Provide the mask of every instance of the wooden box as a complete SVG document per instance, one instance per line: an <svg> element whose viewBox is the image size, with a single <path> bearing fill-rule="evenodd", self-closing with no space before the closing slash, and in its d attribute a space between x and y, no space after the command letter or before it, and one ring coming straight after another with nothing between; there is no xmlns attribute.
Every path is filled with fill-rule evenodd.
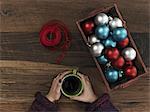
<svg viewBox="0 0 150 112"><path fill-rule="evenodd" d="M126 23L123 19L120 13L116 4L113 5L113 6L101 9L96 10L92 12L89 16L76 22L78 28L81 33L83 38L85 42L85 43L89 49L95 62L98 69L104 82L106 86L108 91L113 90L118 88L122 88L126 87L139 78L144 75L147 71L142 59L136 46L134 42L130 33L127 28ZM103 65L99 64L99 63L96 58L92 53L91 49L89 48L87 42L88 44L88 38L87 40L88 35L83 31L82 26L82 25L85 21L94 19L94 17L98 14L102 12L105 13L108 15L113 17L117 17L121 19L123 23L123 27L125 27L127 29L129 41L129 46L133 47L136 51L137 53L136 60L135 58L134 63L137 68L137 74L138 74L135 78L131 79L127 78L122 79L113 84L110 84L107 80L104 74Z"/></svg>

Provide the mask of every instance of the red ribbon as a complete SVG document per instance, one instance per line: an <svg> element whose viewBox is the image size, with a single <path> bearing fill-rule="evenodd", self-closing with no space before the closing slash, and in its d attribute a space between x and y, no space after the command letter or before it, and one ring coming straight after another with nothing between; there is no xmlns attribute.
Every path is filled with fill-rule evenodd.
<svg viewBox="0 0 150 112"><path fill-rule="evenodd" d="M62 61L64 57L66 52L68 49L70 45L71 39L69 31L64 23L60 21L56 20L53 20L49 22L43 26L40 32L40 41L43 46L50 48L50 50L54 50L52 51L58 50L62 50L62 53L57 57L56 62L58 64Z"/></svg>

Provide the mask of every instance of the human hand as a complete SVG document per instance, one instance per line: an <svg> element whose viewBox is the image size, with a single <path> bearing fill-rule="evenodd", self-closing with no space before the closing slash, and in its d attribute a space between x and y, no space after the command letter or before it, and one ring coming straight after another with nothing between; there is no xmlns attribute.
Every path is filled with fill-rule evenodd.
<svg viewBox="0 0 150 112"><path fill-rule="evenodd" d="M46 96L51 102L54 102L60 99L61 94L61 90L60 92L61 88L62 80L61 82L62 79L65 75L70 73L72 71L65 71L65 72L58 74L56 78L54 78L54 79L51 86L50 90Z"/></svg>
<svg viewBox="0 0 150 112"><path fill-rule="evenodd" d="M69 98L75 100L89 103L94 103L92 102L96 101L97 97L98 98L93 91L92 86L88 77L89 76L86 76L80 73L76 73L81 77L81 79L83 82L84 89L82 94L79 96L74 96Z"/></svg>

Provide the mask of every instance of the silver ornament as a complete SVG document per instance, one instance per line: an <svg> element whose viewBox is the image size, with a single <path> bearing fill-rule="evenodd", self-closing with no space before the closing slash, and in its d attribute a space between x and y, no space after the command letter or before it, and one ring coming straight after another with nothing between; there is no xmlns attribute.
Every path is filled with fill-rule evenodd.
<svg viewBox="0 0 150 112"><path fill-rule="evenodd" d="M123 25L122 21L118 18L115 17L113 20L109 21L109 24L111 28L113 28L122 27Z"/></svg>
<svg viewBox="0 0 150 112"><path fill-rule="evenodd" d="M136 57L136 53L135 49L132 48L132 47L129 47L125 48L122 52L122 54L127 61L130 61L135 59Z"/></svg>
<svg viewBox="0 0 150 112"><path fill-rule="evenodd" d="M94 44L95 43L100 42L100 40L98 40L98 38L94 35L92 35L88 37L88 41L90 44Z"/></svg>
<svg viewBox="0 0 150 112"><path fill-rule="evenodd" d="M114 19L110 16L108 17L109 21L112 21Z"/></svg>
<svg viewBox="0 0 150 112"><path fill-rule="evenodd" d="M100 24L102 25L107 24L109 20L107 15L105 13L102 13L98 14L95 18L95 22L97 25Z"/></svg>
<svg viewBox="0 0 150 112"><path fill-rule="evenodd" d="M91 49L92 48L93 55L97 57L98 56L100 56L104 48L103 44L99 43L94 43L96 44L92 45Z"/></svg>

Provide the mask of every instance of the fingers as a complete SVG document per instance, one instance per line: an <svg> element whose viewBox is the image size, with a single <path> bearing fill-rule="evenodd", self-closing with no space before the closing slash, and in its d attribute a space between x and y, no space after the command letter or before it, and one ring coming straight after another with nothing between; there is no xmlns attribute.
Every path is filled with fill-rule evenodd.
<svg viewBox="0 0 150 112"><path fill-rule="evenodd" d="M66 72L59 73L56 77L55 79L54 77L54 81L57 82L62 82L60 80L67 74L68 74L72 71L64 71Z"/></svg>
<svg viewBox="0 0 150 112"><path fill-rule="evenodd" d="M70 99L80 101L82 100L80 96L76 96L74 97L70 97Z"/></svg>
<svg viewBox="0 0 150 112"><path fill-rule="evenodd" d="M56 78L54 78L53 82L52 86L53 84L53 88L55 88L57 93L61 93L60 92L62 81L62 79L65 75L70 73L72 71L66 71L62 73L61 73L56 76Z"/></svg>
<svg viewBox="0 0 150 112"><path fill-rule="evenodd" d="M56 88L56 92L59 93L60 93L61 87L61 83L58 83Z"/></svg>
<svg viewBox="0 0 150 112"><path fill-rule="evenodd" d="M78 72L77 74L81 77L82 80L84 85L86 86L86 83L90 83L89 77Z"/></svg>
<svg viewBox="0 0 150 112"><path fill-rule="evenodd" d="M65 71L61 73L60 74L59 79L61 79L67 74L71 73L73 71Z"/></svg>

